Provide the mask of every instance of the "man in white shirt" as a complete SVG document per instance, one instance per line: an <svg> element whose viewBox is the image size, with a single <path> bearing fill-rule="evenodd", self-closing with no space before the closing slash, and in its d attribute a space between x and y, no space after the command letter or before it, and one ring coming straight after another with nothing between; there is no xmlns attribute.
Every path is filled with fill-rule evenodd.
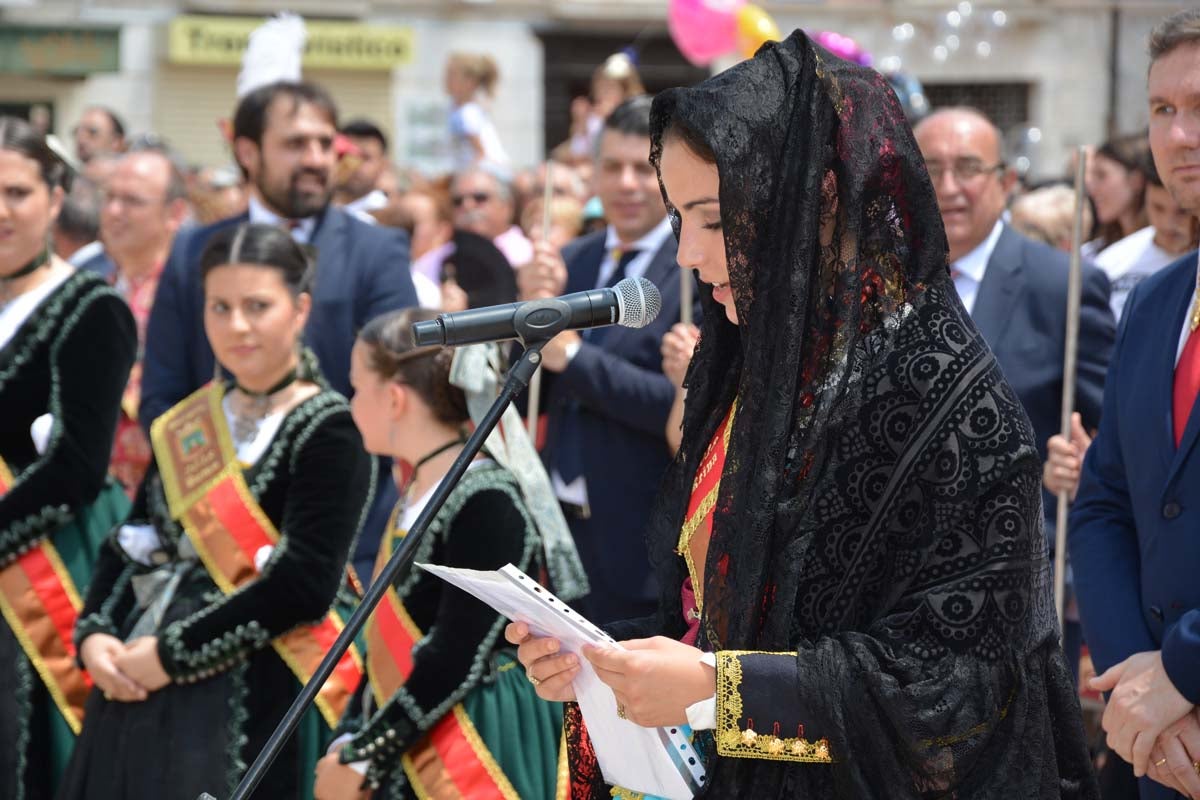
<svg viewBox="0 0 1200 800"><path fill-rule="evenodd" d="M378 187L379 180L388 167L388 139L378 126L368 120L357 119L342 126L339 133L353 145L355 152L346 158L353 159L353 169L345 168L343 164L339 163L332 202L373 225L376 220L368 213L387 206L388 198Z"/></svg>
<svg viewBox="0 0 1200 800"><path fill-rule="evenodd" d="M1200 460L1196 446L1200 431L1200 294L1197 290L1197 257L1192 252L1137 284L1127 300L1120 338L1112 362L1099 434L1088 450L1071 519L1069 544L1075 571L1081 615L1099 677L1091 682L1092 689L1111 693L1102 723L1111 749L1134 766L1142 800L1178 800L1180 792L1200 798L1200 580L1200 493ZM1176 202L1191 215L1200 215L1200 11L1192 8L1168 18L1151 33L1148 81L1149 139L1157 171Z"/></svg>
<svg viewBox="0 0 1200 800"><path fill-rule="evenodd" d="M949 108L932 113L913 130L933 181L949 244L950 270L962 302L992 350L1031 421L1041 457L1046 460L1046 441L1060 430L1067 299L1068 255L1020 235L1001 219L1016 178L1014 171L1004 162L999 131L983 113L969 108ZM1115 337L1115 323L1109 304L1109 282L1101 271L1085 263L1081 304L1075 406L1089 430L1098 424L1108 361ZM1064 650L1076 667L1081 637L1078 623L1070 623L1064 633ZM1055 497L1047 492L1043 496L1049 546L1054 548Z"/></svg>

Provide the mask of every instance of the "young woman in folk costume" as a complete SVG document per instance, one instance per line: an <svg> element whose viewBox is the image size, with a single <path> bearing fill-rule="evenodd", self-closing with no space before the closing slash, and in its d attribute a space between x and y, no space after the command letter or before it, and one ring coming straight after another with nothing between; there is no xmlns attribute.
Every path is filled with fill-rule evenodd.
<svg viewBox="0 0 1200 800"><path fill-rule="evenodd" d="M119 296L94 274L77 271L51 253L48 236L62 203L66 168L36 131L22 120L0 116L0 612L0 798L50 798L80 727L90 681L77 665L71 634L101 541L129 508L127 499L106 473L123 388L137 352L133 319Z"/></svg>
<svg viewBox="0 0 1200 800"><path fill-rule="evenodd" d="M372 470L344 398L323 385L313 358L298 345L310 308L308 259L286 232L271 226L242 225L216 233L202 257L205 330L218 362L234 380L215 380L164 414L150 428L155 457L128 520L105 542L76 632L80 655L98 685L87 703L87 720L59 796L63 800L108 796L134 800L193 800L203 791L227 795L264 743L337 634L341 622L330 608L342 584L347 556L369 499ZM256 797L306 797L316 742L305 765L304 736L291 737ZM360 655L351 651L322 690L318 707L332 728L361 677Z"/></svg>
<svg viewBox="0 0 1200 800"><path fill-rule="evenodd" d="M368 679L344 726L346 733L317 767L317 800L419 798L488 800L565 797L565 760L561 760L561 706L540 702L502 637L505 619L480 601L414 567L400 576L367 625ZM485 391L467 393L450 382L453 349L414 346L411 323L437 316L433 311L407 310L375 319L362 332L352 354L353 411L368 450L412 465L392 527L381 548L377 572L412 526L465 443L464 430ZM490 449L473 461L418 547L415 561L489 571L510 563L536 577L544 566L561 595L574 598L586 591L582 570L560 512L557 529L546 528L543 520L552 515L539 500L537 476L549 499L548 484L531 448L526 459L514 458L514 437L524 436L514 411L501 443L512 471L494 460ZM487 368L486 360L461 371L476 378Z"/></svg>
<svg viewBox="0 0 1200 800"><path fill-rule="evenodd" d="M1038 456L1029 421L955 293L947 271L946 241L932 186L899 104L882 75L835 58L799 33L696 87L663 92L654 101L652 156L680 242L678 261L705 283L702 334L689 373L682 443L649 526L648 545L663 593L658 616L610 629L628 648L584 653L614 693L615 713L645 727L690 723L704 766L702 796L772 798L1094 798L1098 795L1054 612L1041 520ZM577 667L515 622L507 634L545 699L570 700ZM575 706L567 706L573 797L609 797Z"/></svg>

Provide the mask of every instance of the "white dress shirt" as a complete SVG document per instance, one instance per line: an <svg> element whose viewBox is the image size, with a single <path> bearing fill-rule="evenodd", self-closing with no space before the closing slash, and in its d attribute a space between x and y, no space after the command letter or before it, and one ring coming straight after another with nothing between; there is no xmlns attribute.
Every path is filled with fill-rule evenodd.
<svg viewBox="0 0 1200 800"><path fill-rule="evenodd" d="M951 264L955 287L968 314L972 314L980 286L984 277L988 264L1004 228L1004 223L998 219L989 235L972 250Z"/></svg>
<svg viewBox="0 0 1200 800"><path fill-rule="evenodd" d="M248 204L249 223L272 225L287 229L289 221L268 209L251 193ZM309 244L317 223L314 215L303 219L290 221L298 223L297 227L290 229L291 236L298 244Z"/></svg>
<svg viewBox="0 0 1200 800"><path fill-rule="evenodd" d="M1197 300L1196 292L1194 289L1192 300L1188 307L1188 311L1183 321L1177 346L1177 350L1175 362L1177 366L1185 348L1188 339L1192 331L1190 324ZM1197 286L1200 287L1200 259L1198 259L1197 272Z"/></svg>
<svg viewBox="0 0 1200 800"><path fill-rule="evenodd" d="M669 218L664 217L662 221L641 238L630 244L624 246L612 225L607 228L605 246L606 252L598 273L596 288L603 288L607 286L617 267L619 256L615 257L618 250L623 251L636 250L639 254L627 264L625 273L627 278L639 278L644 276L655 255L672 232Z"/></svg>

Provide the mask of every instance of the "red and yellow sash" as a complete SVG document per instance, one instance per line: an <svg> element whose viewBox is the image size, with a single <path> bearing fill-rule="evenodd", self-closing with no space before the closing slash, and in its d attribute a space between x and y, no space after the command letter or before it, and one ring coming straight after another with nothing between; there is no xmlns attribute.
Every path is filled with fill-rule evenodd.
<svg viewBox="0 0 1200 800"><path fill-rule="evenodd" d="M223 386L208 384L172 408L151 425L151 438L170 512L182 524L198 554L217 586L227 595L257 578L256 555L263 547L273 547L281 537L250 492L242 474L222 410ZM333 609L319 623L297 627L272 641L274 649L302 683L307 683L344 626ZM362 659L353 646L344 655L317 697L317 706L330 727L335 727L362 677Z"/></svg>
<svg viewBox="0 0 1200 800"><path fill-rule="evenodd" d="M698 611L703 609L704 569L712 529L713 517L726 458L733 420L736 413L736 401L714 435L701 460L693 483L692 492L676 552L683 556L687 564Z"/></svg>
<svg viewBox="0 0 1200 800"><path fill-rule="evenodd" d="M418 797L434 800L491 800L495 798L519 800L519 796L483 741L462 705L458 704L414 747L401 759L404 769ZM413 669L412 648L424 635L407 612L394 587L389 587L384 599L370 617L366 627L369 680L378 707L382 707L407 680ZM380 546L375 571L377 575L391 555L398 512L393 514Z"/></svg>
<svg viewBox="0 0 1200 800"><path fill-rule="evenodd" d="M0 571L0 611L44 682L56 706L74 733L78 734L82 726L83 707L92 685L90 677L77 666L73 632L82 601L74 582L51 541L46 538ZM13 483L13 476L4 461L0 458L0 496L5 495Z"/></svg>

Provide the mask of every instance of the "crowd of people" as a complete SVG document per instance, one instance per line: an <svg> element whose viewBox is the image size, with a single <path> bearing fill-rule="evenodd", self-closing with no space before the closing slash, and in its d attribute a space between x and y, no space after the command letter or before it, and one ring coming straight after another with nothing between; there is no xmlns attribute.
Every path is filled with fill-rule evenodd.
<svg viewBox="0 0 1200 800"><path fill-rule="evenodd" d="M516 346L419 346L410 327L441 312L547 298L645 277L660 288L663 310L647 326L564 331L545 345L531 424L504 424L434 518L415 560L481 570L516 564L625 645L571 653L417 568L400 574L253 796L345 800L422 797L641 798L640 788L607 785L572 686L585 666L612 688L616 715L634 725L684 727L705 764L705 797L1200 798L1200 550L1191 506L1200 386L1200 10L1168 16L1151 35L1147 128L1089 149L1084 209L1067 179L1022 186L995 123L974 107L937 108L913 119L878 72L836 59L800 32L694 87L647 95L627 54L610 57L572 108L572 134L536 166L514 167L487 109L501 75L489 55L458 52L446 64L448 175L422 175L395 163L379 121L339 119L336 97L301 76L242 86L227 129L231 165L195 165L151 132L133 135L113 108L88 108L73 129L73 148L22 119L0 116L0 676L0 798L187 798L233 791L369 585L420 515L480 418ZM1060 432L1075 217L1085 220L1072 433ZM1065 617L1056 619L1052 590L1058 498L1071 499ZM1098 735L1086 733L1079 693L1106 694Z"/></svg>

